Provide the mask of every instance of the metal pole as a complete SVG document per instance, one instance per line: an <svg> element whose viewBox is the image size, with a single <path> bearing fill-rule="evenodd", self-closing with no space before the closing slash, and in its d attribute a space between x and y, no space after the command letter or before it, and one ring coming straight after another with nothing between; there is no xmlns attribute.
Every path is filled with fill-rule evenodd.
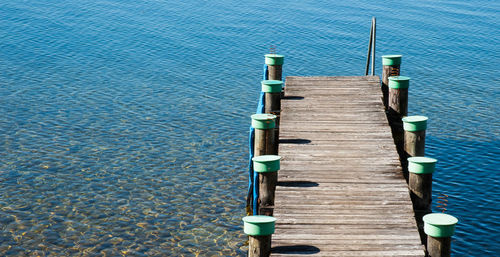
<svg viewBox="0 0 500 257"><path fill-rule="evenodd" d="M376 36L376 19L374 16L372 19L373 40L372 38L371 42L372 40L372 58L371 71L371 75L374 76L375 66L375 54Z"/></svg>
<svg viewBox="0 0 500 257"><path fill-rule="evenodd" d="M373 19L372 22L370 31L370 35L368 47L367 58L366 63L365 76L367 76L369 71L370 60L371 48L372 43L373 27Z"/></svg>

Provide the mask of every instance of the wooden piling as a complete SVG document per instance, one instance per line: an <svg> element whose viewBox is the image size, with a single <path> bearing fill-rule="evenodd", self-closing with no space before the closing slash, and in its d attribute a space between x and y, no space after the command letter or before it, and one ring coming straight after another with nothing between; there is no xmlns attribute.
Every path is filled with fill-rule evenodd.
<svg viewBox="0 0 500 257"><path fill-rule="evenodd" d="M425 222L424 229L427 236L427 252L430 257L451 257L451 238L454 233L456 224L458 223L458 219L450 215L442 213L434 213L423 216L423 221Z"/></svg>
<svg viewBox="0 0 500 257"><path fill-rule="evenodd" d="M382 72L382 84L383 100L384 106L387 110L388 106L388 82L389 84L388 78L392 76L399 76L400 74L400 67L402 56L403 55L383 55L382 58L383 71Z"/></svg>
<svg viewBox="0 0 500 257"><path fill-rule="evenodd" d="M410 78L403 76L395 76L393 77L389 77L389 97L388 109L389 115L400 120L405 116L407 116L408 110L408 94L409 82Z"/></svg>
<svg viewBox="0 0 500 257"><path fill-rule="evenodd" d="M425 243L425 239L423 217L425 215L431 213L432 191L432 173L434 172L435 168L436 159L425 157L410 157L408 160L409 180L408 187L410 192L410 196L413 204L413 208L415 213L415 217L423 245Z"/></svg>
<svg viewBox="0 0 500 257"><path fill-rule="evenodd" d="M278 154L279 130L280 119L281 105L281 95L283 82L278 80L264 80L261 82L262 86L262 90L265 94L265 99L264 112L270 114L276 115L274 133L275 141L274 139L275 144L275 148L273 152L268 154Z"/></svg>
<svg viewBox="0 0 500 257"><path fill-rule="evenodd" d="M273 154L277 154L277 143L276 138L274 132L275 125L276 115L268 114L255 114L251 116L252 120L252 126L255 130L254 149L254 156L257 156Z"/></svg>
<svg viewBox="0 0 500 257"><path fill-rule="evenodd" d="M249 236L249 250L248 257L265 257L270 256L271 252L271 235L268 235L264 236Z"/></svg>
<svg viewBox="0 0 500 257"><path fill-rule="evenodd" d="M284 62L284 55L274 54L266 54L265 57L265 64L268 65L268 79L271 80L277 80L282 81L282 66Z"/></svg>
<svg viewBox="0 0 500 257"><path fill-rule="evenodd" d="M428 118L424 116L409 116L402 119L403 123L404 135L404 148L406 157L425 156L425 139L427 122Z"/></svg>
<svg viewBox="0 0 500 257"><path fill-rule="evenodd" d="M427 236L427 247L429 254L430 257L450 257L451 253L451 237L437 238L438 237Z"/></svg>
<svg viewBox="0 0 500 257"><path fill-rule="evenodd" d="M276 218L272 217L259 215L249 216L243 218L244 224L244 231L249 237L249 248L248 257L266 257L270 256L271 252L271 239L273 232L274 234Z"/></svg>
<svg viewBox="0 0 500 257"><path fill-rule="evenodd" d="M402 119L405 116L407 116L408 108L408 96L409 82L410 78L402 76L395 76L393 77L389 77L389 86L388 107L387 114L389 122L391 127L395 145L400 156L404 159L404 133ZM405 177L408 175L404 172Z"/></svg>
<svg viewBox="0 0 500 257"><path fill-rule="evenodd" d="M259 173L259 197L258 201L259 205L258 210L259 215L273 216L273 214L275 199L275 193L277 182L277 172L280 167L280 156L274 155L261 155L263 156L253 157L254 169L255 172Z"/></svg>

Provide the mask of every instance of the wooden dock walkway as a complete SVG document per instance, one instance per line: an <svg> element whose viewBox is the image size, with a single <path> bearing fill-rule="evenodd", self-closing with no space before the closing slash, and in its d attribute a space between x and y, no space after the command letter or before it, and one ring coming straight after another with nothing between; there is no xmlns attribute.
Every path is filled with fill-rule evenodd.
<svg viewBox="0 0 500 257"><path fill-rule="evenodd" d="M399 159L382 104L379 78L375 75L361 77L287 77L285 97L282 101L279 154L282 158L276 191L274 216L277 218L276 231L272 238L272 256L296 256L301 254L312 256L424 256L424 248L421 244L406 183L403 177Z"/></svg>

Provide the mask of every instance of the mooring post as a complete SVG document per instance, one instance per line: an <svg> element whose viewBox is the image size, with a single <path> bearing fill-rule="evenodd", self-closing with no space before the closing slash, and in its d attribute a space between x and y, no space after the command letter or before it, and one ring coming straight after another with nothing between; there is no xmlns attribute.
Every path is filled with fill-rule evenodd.
<svg viewBox="0 0 500 257"><path fill-rule="evenodd" d="M395 118L400 120L405 116L407 116L408 108L408 94L409 84L410 78L403 76L394 76L389 78L389 98L388 109L389 115Z"/></svg>
<svg viewBox="0 0 500 257"><path fill-rule="evenodd" d="M431 213L433 214L428 214L423 217L425 234L427 234L427 252L430 257L451 257L451 238L454 233L456 224L458 223L458 219L451 215L446 214L442 213Z"/></svg>
<svg viewBox="0 0 500 257"><path fill-rule="evenodd" d="M253 158L254 173L255 172L259 173L259 195L258 204L259 202L258 213L261 215L272 216L274 208L275 192L277 181L277 172L280 168L280 161L281 157L276 155L261 155Z"/></svg>
<svg viewBox="0 0 500 257"><path fill-rule="evenodd" d="M428 118L424 116L407 116L402 119L403 123L404 135L404 149L407 157L424 156L425 154L425 138Z"/></svg>
<svg viewBox="0 0 500 257"><path fill-rule="evenodd" d="M277 154L277 143L274 134L276 115L270 114L255 114L251 116L252 120L252 126L255 130L254 149L254 156Z"/></svg>
<svg viewBox="0 0 500 257"><path fill-rule="evenodd" d="M402 117L407 116L408 108L408 94L409 84L410 78L403 76L396 76L392 77L389 77L389 99L387 115L391 127L394 140L397 150L400 156L404 156L403 143L404 145L404 133L402 121ZM406 171L405 173L405 179L407 176Z"/></svg>
<svg viewBox="0 0 500 257"><path fill-rule="evenodd" d="M284 55L274 54L266 54L265 57L265 64L268 65L268 79L271 80L278 80L282 81L282 66L284 62Z"/></svg>
<svg viewBox="0 0 500 257"><path fill-rule="evenodd" d="M407 157L424 156L425 154L425 139L427 123L428 118L424 116L407 116L402 119L403 123L404 135L404 155L402 159L402 167L404 167L404 172L407 173L407 168L408 166Z"/></svg>
<svg viewBox="0 0 500 257"><path fill-rule="evenodd" d="M415 215L415 217L423 245L425 242L425 235L423 231L424 223L423 225L422 217L427 214L431 213L432 191L432 175L435 169L436 159L427 157L409 157L408 161L409 181L408 185Z"/></svg>
<svg viewBox="0 0 500 257"><path fill-rule="evenodd" d="M402 57L402 55L383 55L382 58L383 71L382 72L382 84L383 100L384 106L387 110L388 106L388 82L389 84L388 78L392 76L399 76L400 74L400 68Z"/></svg>
<svg viewBox="0 0 500 257"><path fill-rule="evenodd" d="M244 233L249 236L249 250L248 257L266 257L270 256L271 250L271 237L275 230L275 226L276 218L268 216L260 215L256 215L254 216L247 216L243 218L244 224Z"/></svg>
<svg viewBox="0 0 500 257"><path fill-rule="evenodd" d="M279 80L263 80L261 83L262 87L261 91L265 93L265 99L264 112L270 114L276 115L274 132L275 140L275 148L273 154L278 154L279 130L280 119L281 103L281 95L283 82Z"/></svg>

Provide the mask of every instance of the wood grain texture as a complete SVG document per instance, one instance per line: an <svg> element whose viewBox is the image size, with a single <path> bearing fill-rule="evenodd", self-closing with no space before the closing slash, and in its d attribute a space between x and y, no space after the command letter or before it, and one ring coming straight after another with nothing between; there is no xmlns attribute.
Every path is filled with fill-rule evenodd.
<svg viewBox="0 0 500 257"><path fill-rule="evenodd" d="M281 101L280 137L279 152L282 158L275 195L274 215L277 219L276 230L272 240L272 256L416 256L421 257L425 256L417 228L409 192L404 179L398 155L384 110L379 78L375 76L361 77L286 77L285 97Z"/></svg>
<svg viewBox="0 0 500 257"><path fill-rule="evenodd" d="M249 248L248 257L269 257L271 253L271 235L267 235L265 236L249 236Z"/></svg>
<svg viewBox="0 0 500 257"><path fill-rule="evenodd" d="M385 107L387 108L388 102L388 90L389 92L388 83L388 78L391 76L399 76L400 74L400 65L385 65L383 66L382 79L382 84L383 102Z"/></svg>
<svg viewBox="0 0 500 257"><path fill-rule="evenodd" d="M268 65L268 79L271 80L282 80L282 65Z"/></svg>
<svg viewBox="0 0 500 257"><path fill-rule="evenodd" d="M451 255L451 237L436 238L434 237L428 236L427 240L427 246L428 252L430 257L450 257Z"/></svg>

